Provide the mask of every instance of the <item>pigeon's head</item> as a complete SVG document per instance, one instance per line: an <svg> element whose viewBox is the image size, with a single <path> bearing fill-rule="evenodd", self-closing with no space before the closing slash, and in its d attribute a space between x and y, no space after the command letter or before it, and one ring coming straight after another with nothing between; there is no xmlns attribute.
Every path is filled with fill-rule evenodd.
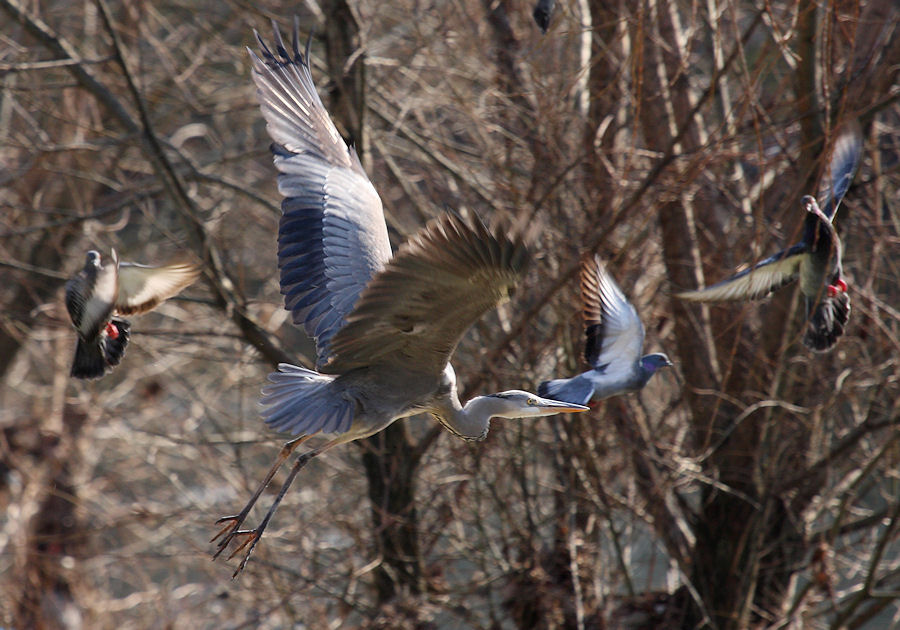
<svg viewBox="0 0 900 630"><path fill-rule="evenodd" d="M96 268L100 268L101 264L101 256L99 252L95 250L91 250L86 254L85 268L95 267Z"/></svg>
<svg viewBox="0 0 900 630"><path fill-rule="evenodd" d="M645 356L641 358L641 365L645 371L651 374L655 373L658 370L663 368L672 366L672 363L666 355L662 353L653 353Z"/></svg>
<svg viewBox="0 0 900 630"><path fill-rule="evenodd" d="M814 197L810 195L806 195L801 198L801 204L804 209L808 212L824 218L827 220Z"/></svg>

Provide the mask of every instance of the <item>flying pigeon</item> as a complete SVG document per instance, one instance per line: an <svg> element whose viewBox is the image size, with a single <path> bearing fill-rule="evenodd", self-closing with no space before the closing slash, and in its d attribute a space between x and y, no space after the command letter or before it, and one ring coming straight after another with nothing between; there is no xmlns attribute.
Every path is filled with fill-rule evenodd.
<svg viewBox="0 0 900 630"><path fill-rule="evenodd" d="M144 313L151 310L195 281L201 271L196 265L183 263L154 267L119 261L114 249L111 253L111 260L103 266L99 252L92 250L87 253L84 267L66 283L66 306L78 336L78 340L71 375L83 379L96 379L107 373L121 361L130 337L130 322L120 316Z"/></svg>
<svg viewBox="0 0 900 630"><path fill-rule="evenodd" d="M596 256L584 260L581 271L581 289L586 341L584 356L593 369L568 379L549 380L541 383L538 389L539 395L561 401L585 405L593 398L599 400L623 393L638 391L643 388L655 372L673 364L665 354L657 353L641 356L644 338L644 328L633 305L629 302L606 269L600 258Z"/></svg>
<svg viewBox="0 0 900 630"><path fill-rule="evenodd" d="M814 197L807 195L800 202L806 212L802 239L796 244L757 263L752 267L718 283L705 288L676 294L680 299L711 302L749 300L760 298L799 279L801 291L805 297L808 324L803 339L803 344L815 351L826 351L832 348L842 334L849 319L850 303L841 263L841 243L832 222L836 211L850 185L861 157L862 135L858 125L854 124L839 136L835 144L830 166L831 195L823 210Z"/></svg>

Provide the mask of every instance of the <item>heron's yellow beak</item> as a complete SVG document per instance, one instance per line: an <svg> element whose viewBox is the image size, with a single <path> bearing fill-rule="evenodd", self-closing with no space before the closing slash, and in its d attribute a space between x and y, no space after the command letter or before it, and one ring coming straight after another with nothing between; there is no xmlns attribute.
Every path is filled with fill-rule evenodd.
<svg viewBox="0 0 900 630"><path fill-rule="evenodd" d="M586 406L544 398L542 398L539 403L538 406L542 409L556 413L578 413L588 411L590 408Z"/></svg>

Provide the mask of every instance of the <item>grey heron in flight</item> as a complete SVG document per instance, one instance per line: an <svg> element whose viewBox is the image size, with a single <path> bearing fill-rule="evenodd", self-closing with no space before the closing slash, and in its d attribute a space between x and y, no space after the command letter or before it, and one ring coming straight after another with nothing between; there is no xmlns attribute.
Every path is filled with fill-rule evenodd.
<svg viewBox="0 0 900 630"><path fill-rule="evenodd" d="M579 404L587 404L592 398L598 400L642 389L657 370L673 365L665 354L657 353L641 356L644 339L644 328L634 307L626 298L598 256L584 258L581 269L581 290L585 328L585 359L592 369L568 379L558 379L542 382L538 390L540 395Z"/></svg>
<svg viewBox="0 0 900 630"><path fill-rule="evenodd" d="M522 234L517 230L489 229L477 219L465 220L449 213L431 221L392 256L381 201L354 151L342 140L317 93L310 74L308 41L304 55L298 48L298 25L295 19L292 54L286 48L274 23L274 54L256 32L262 57L250 51L257 96L271 136L279 189L283 197L278 242L281 293L294 322L316 340L317 371L281 363L261 393L262 416L271 428L298 436L285 443L271 469L240 514L220 518L216 559L237 535L243 538L228 558L247 548L234 576L241 572L298 471L311 459L340 444L375 434L400 418L428 412L453 434L469 441L485 438L492 417L525 418L588 410L583 406L550 400L525 391L513 390L473 398L463 406L458 399L455 372L448 361L463 334L477 319L510 295L530 260ZM253 505L295 447L317 433L337 434L332 440L299 455L268 513L254 530L239 529Z"/></svg>
<svg viewBox="0 0 900 630"><path fill-rule="evenodd" d="M200 274L200 268L190 263L178 263L156 267L120 261L113 249L109 260L104 266L99 252L92 250L87 253L84 267L66 283L65 303L78 337L71 375L76 378L91 379L102 377L121 361L130 337L130 322L121 316L148 312L194 282Z"/></svg>
<svg viewBox="0 0 900 630"><path fill-rule="evenodd" d="M853 122L840 134L835 142L827 177L830 184L830 195L824 209L820 208L815 198L809 195L802 197L801 204L806 212L802 238L797 244L780 251L732 277L705 288L679 293L675 296L686 300L711 302L749 300L760 298L799 279L800 289L805 298L808 323L803 339L803 344L815 351L826 351L832 348L843 333L849 319L850 301L842 269L842 253L841 242L833 225L835 213L849 187L860 160L862 145L862 135L858 124Z"/></svg>

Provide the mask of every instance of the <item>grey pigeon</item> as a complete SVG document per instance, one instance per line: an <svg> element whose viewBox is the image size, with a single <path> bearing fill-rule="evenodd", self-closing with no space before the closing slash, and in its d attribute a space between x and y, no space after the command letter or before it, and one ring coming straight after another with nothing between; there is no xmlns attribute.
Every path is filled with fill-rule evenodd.
<svg viewBox="0 0 900 630"><path fill-rule="evenodd" d="M808 324L802 342L813 351L826 351L831 349L843 333L849 319L850 303L841 263L841 243L832 223L836 210L848 189L860 161L862 137L858 124L852 124L837 138L830 165L831 195L822 210L813 196L806 195L800 201L806 212L802 239L796 244L757 263L752 267L718 283L705 288L676 294L680 299L711 302L749 300L760 298L799 279L801 291L805 297Z"/></svg>
<svg viewBox="0 0 900 630"><path fill-rule="evenodd" d="M67 309L78 335L78 340L71 375L76 378L91 379L102 377L121 361L130 337L130 322L120 316L148 312L195 281L201 271L194 265L181 263L158 267L153 267L119 261L116 252L112 250L109 262L103 266L100 253L91 249L87 254L84 268L67 282L65 300Z"/></svg>
<svg viewBox="0 0 900 630"><path fill-rule="evenodd" d="M606 269L600 258L596 256L584 260L581 272L581 288L586 340L584 356L593 369L568 379L549 380L541 383L538 389L539 395L566 402L585 405L592 399L599 400L625 393L639 391L659 369L671 366L671 362L665 354L657 353L641 356L644 339L644 328L633 305L629 302Z"/></svg>

